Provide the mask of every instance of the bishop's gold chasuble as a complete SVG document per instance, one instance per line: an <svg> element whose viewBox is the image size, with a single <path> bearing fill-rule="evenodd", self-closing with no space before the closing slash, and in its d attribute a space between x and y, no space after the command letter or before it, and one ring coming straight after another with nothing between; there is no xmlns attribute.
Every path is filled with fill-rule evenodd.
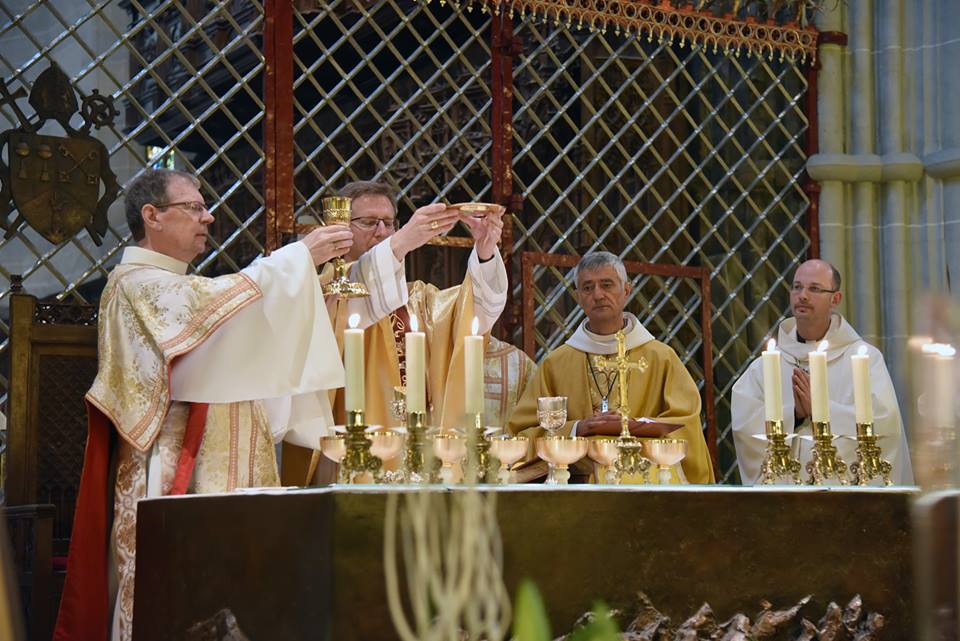
<svg viewBox="0 0 960 641"><path fill-rule="evenodd" d="M628 415L632 418L646 418L667 423L682 424L668 437L683 439L688 443L687 456L681 464L685 478L691 483L714 483L713 467L700 424L700 394L691 377L672 349L659 341L650 340L627 351L627 359L640 365L640 371L631 370L628 376ZM609 411L620 411L616 372L607 372L595 364L595 356L563 344L545 358L512 415L509 424L509 432L528 437L531 441L529 458L535 458L534 440L545 434L537 420L537 398L541 396L568 396L568 420L558 434L570 435L575 422L603 411L605 401ZM579 470L592 472L587 459L578 464Z"/></svg>

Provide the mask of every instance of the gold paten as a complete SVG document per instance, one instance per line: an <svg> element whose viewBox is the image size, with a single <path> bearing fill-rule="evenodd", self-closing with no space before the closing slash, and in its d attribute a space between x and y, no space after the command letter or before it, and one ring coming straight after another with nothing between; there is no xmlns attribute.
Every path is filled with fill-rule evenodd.
<svg viewBox="0 0 960 641"><path fill-rule="evenodd" d="M348 267L346 261L339 257L334 260L334 276L332 280L324 285L322 289L325 295L334 295L341 299L363 297L369 296L369 292L363 284L350 281L348 277ZM323 225L349 225L351 217L351 199L346 197L326 197L322 199L323 215Z"/></svg>
<svg viewBox="0 0 960 641"><path fill-rule="evenodd" d="M786 443L786 436L782 421L766 421L765 426L767 444L761 468L760 482L765 485L774 484L779 479L790 477L794 484L800 485L801 463L791 456L790 448Z"/></svg>
<svg viewBox="0 0 960 641"><path fill-rule="evenodd" d="M843 485L848 485L847 466L839 456L836 448L833 444L833 437L829 422L813 422L813 433L814 443L811 460L806 464L806 470L809 475L807 483L813 485L821 485L825 480L836 479Z"/></svg>
<svg viewBox="0 0 960 641"><path fill-rule="evenodd" d="M616 333L617 347L617 358L607 358L599 357L595 361L599 367L608 370L614 369L618 372L619 390L619 411L621 419L621 434L617 441L620 453L615 464L615 469L620 479L625 475L645 475L650 466L650 461L642 456L643 447L640 439L631 435L629 429L629 420L627 404L627 380L630 370L637 370L642 373L648 367L645 359L638 362L632 362L627 359L625 344L625 332L621 329Z"/></svg>
<svg viewBox="0 0 960 641"><path fill-rule="evenodd" d="M590 440L584 437L566 436L548 436L537 438L536 443L536 449L539 457L551 464L550 471L545 484L567 484L570 476L568 466L578 461L587 455Z"/></svg>
<svg viewBox="0 0 960 641"><path fill-rule="evenodd" d="M349 410L347 414L346 437L345 436L346 451L340 463L339 482L344 483L370 483L378 480L382 467L381 460L371 453L371 441L367 437L363 410Z"/></svg>
<svg viewBox="0 0 960 641"><path fill-rule="evenodd" d="M892 485L891 475L892 467L890 462L882 458L882 452L873 428L873 423L857 423L857 461L850 465L854 483L858 485L866 485L873 479L881 478L886 486Z"/></svg>

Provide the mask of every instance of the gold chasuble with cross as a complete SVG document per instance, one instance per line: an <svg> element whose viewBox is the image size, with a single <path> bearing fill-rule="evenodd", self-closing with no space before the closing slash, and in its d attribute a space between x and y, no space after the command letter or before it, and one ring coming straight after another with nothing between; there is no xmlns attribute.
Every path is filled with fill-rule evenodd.
<svg viewBox="0 0 960 641"><path fill-rule="evenodd" d="M141 247L128 247L107 281L100 303L97 377L87 395L89 430L65 584L55 637L58 641L88 639L130 639L134 604L136 512L139 499L170 494L224 492L243 487L279 485L274 443L282 439L313 444L332 424L327 390L343 385L343 372L311 256L304 243L292 243L238 273L212 278L185 275L188 264ZM112 585L116 591L111 621Z"/></svg>
<svg viewBox="0 0 960 641"><path fill-rule="evenodd" d="M637 364L628 371L627 393L629 417L683 425L668 436L688 441L687 456L681 463L684 477L691 483L714 483L714 475L700 420L701 402L699 392L690 374L670 347L654 339L634 315L625 312L626 357L632 363ZM620 410L617 370L602 368L597 357L617 356L617 343L615 335L596 335L585 328L585 320L567 342L546 356L513 413L508 426L511 433L525 436L530 439L529 459L535 458L534 440L545 434L537 419L537 398L543 396L568 396L568 420L558 434L575 436L577 421L607 410L616 412ZM577 464L581 472L590 466L588 459Z"/></svg>

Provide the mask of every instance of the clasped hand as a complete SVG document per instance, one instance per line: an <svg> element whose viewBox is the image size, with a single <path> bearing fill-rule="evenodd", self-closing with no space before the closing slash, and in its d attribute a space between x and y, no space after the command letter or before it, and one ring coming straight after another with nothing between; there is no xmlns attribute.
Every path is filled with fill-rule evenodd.
<svg viewBox="0 0 960 641"><path fill-rule="evenodd" d="M579 421L577 431L577 436L619 436L622 430L620 413L612 411L598 413L593 416ZM668 423L648 421L642 421L630 418L627 422L631 436L650 438L663 438L682 426L681 425Z"/></svg>

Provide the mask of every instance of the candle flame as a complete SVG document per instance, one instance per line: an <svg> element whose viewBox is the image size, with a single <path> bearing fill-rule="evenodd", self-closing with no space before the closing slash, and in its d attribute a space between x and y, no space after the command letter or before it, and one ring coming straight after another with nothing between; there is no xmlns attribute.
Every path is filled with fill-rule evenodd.
<svg viewBox="0 0 960 641"><path fill-rule="evenodd" d="M866 345L862 345L858 348L857 352L859 356L866 356L868 352L867 346Z"/></svg>
<svg viewBox="0 0 960 641"><path fill-rule="evenodd" d="M776 348L776 342L774 338L770 338L767 344L767 351L774 351Z"/></svg>
<svg viewBox="0 0 960 641"><path fill-rule="evenodd" d="M826 352L828 347L828 342L825 340L819 343L816 351L821 352Z"/></svg>
<svg viewBox="0 0 960 641"><path fill-rule="evenodd" d="M948 344L943 345L940 355L944 357L951 358L956 355L956 349L952 346Z"/></svg>
<svg viewBox="0 0 960 641"><path fill-rule="evenodd" d="M413 313L410 317L410 326L412 332L419 332L419 324L417 316Z"/></svg>
<svg viewBox="0 0 960 641"><path fill-rule="evenodd" d="M947 358L953 358L956 354L956 349L952 346L948 344L938 343L927 343L922 346L922 350L924 353Z"/></svg>
<svg viewBox="0 0 960 641"><path fill-rule="evenodd" d="M477 317L474 317L471 326L471 331L473 335L477 335L478 334L479 326L479 321Z"/></svg>
<svg viewBox="0 0 960 641"><path fill-rule="evenodd" d="M360 315L356 313L349 315L348 324L351 329L355 329L359 326L360 320Z"/></svg>

